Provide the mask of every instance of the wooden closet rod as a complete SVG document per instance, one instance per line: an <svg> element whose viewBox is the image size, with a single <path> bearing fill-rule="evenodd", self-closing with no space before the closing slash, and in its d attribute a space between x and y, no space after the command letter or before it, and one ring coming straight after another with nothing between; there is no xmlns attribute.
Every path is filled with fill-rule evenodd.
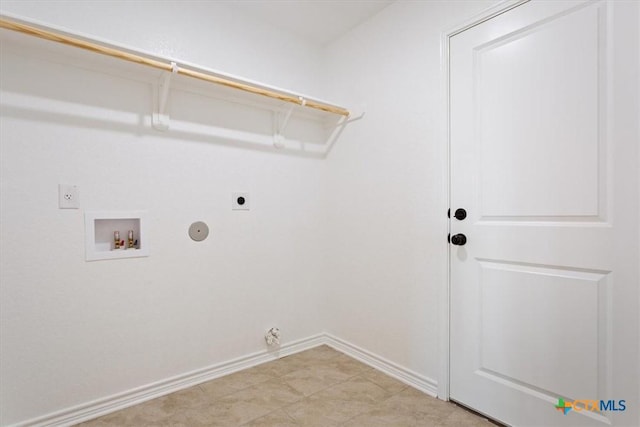
<svg viewBox="0 0 640 427"><path fill-rule="evenodd" d="M105 55L171 72L173 71L172 64L130 53L117 49L104 46L54 32L38 28L2 18L0 18L0 27L56 42L72 46ZM255 86L199 71L186 68L178 67L177 73L190 77L271 98L348 117L350 112L344 108L320 102L289 94Z"/></svg>

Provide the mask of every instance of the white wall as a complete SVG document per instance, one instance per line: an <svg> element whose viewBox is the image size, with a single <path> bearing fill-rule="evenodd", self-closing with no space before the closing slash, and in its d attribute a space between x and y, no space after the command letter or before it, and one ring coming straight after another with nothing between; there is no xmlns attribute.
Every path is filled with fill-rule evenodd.
<svg viewBox="0 0 640 427"><path fill-rule="evenodd" d="M204 138L177 137L171 131L162 134L139 123L151 112L151 88L147 84L46 61L36 56L3 48L1 61L2 115L0 124L1 192L0 286L1 364L0 424L5 425L37 417L265 349L263 331L275 324L282 329L284 343L322 333L318 299L324 288L320 235L322 202L317 196L324 182L324 161L243 148ZM300 91L317 93L318 50L281 32L234 16L218 3L186 2L2 2L2 11L19 14L119 42ZM151 257L116 261L84 262L84 211L144 209L148 211ZM175 114L202 120L218 113L208 101L176 93L170 102ZM61 210L57 207L57 183L78 184L82 210ZM187 238L187 227L195 220L205 220L211 228L210 238L200 244ZM252 209L248 212L231 212L231 191L250 191Z"/></svg>
<svg viewBox="0 0 640 427"><path fill-rule="evenodd" d="M367 104L367 118L348 127L327 160L321 161L218 144L208 139L157 133L139 124L141 112L151 111L148 85L3 51L2 65L1 180L1 325L2 425L25 420L263 349L261 335L267 326L278 324L289 341L326 331L437 381L438 357L438 300L446 265L446 196L444 190L445 152L440 136L441 115L439 55L440 32L494 2L397 2L322 51L285 33L235 15L219 2L191 2L189 8L169 2L2 2L2 10L140 48L332 100L348 106ZM153 255L147 259L85 263L82 211L57 210L57 183L79 184L83 209L148 209ZM208 240L197 245L186 238L186 227L195 220L206 220L213 230ZM192 97L182 100L180 114L201 119L217 111ZM229 209L231 191L248 190L253 196L251 213L233 213ZM120 119L118 126L99 120L103 112ZM80 119L78 115L95 109L94 119Z"/></svg>
<svg viewBox="0 0 640 427"><path fill-rule="evenodd" d="M325 49L327 73L330 78L326 96L346 105L366 104L367 118L348 128L328 158L328 232L326 238L331 254L327 268L330 287L325 308L330 333L384 357L434 381L438 380L439 292L446 279L447 251L447 200L445 192L446 154L441 132L443 105L441 100L440 37L442 32L476 14L494 2L488 1L460 2L397 2Z"/></svg>

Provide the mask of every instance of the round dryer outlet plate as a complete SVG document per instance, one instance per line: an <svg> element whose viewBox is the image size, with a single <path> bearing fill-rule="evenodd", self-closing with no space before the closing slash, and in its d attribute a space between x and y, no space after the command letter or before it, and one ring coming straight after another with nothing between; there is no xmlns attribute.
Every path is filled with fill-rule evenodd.
<svg viewBox="0 0 640 427"><path fill-rule="evenodd" d="M192 240L197 241L202 241L206 239L209 233L209 227L203 222L199 221L193 223L189 228L188 234Z"/></svg>

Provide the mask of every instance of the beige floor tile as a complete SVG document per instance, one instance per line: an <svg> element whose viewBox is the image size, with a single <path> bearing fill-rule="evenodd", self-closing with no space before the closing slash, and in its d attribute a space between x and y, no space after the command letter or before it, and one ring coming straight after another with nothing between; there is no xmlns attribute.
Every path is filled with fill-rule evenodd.
<svg viewBox="0 0 640 427"><path fill-rule="evenodd" d="M226 427L251 426L276 426L335 427L342 425L353 427L398 427L409 426L450 427L456 426L493 427L490 422L449 402L444 402L426 395L327 346L322 346L236 373L184 390L81 424L86 427L167 426L175 427L222 426Z"/></svg>
<svg viewBox="0 0 640 427"><path fill-rule="evenodd" d="M298 421L304 418L309 414L315 417L318 414L324 414L324 417L337 422L344 422L360 414L376 409L379 403L390 395L376 384L358 377L346 381L321 391L306 399L307 404L296 408L289 407L284 409Z"/></svg>
<svg viewBox="0 0 640 427"><path fill-rule="evenodd" d="M122 425L131 426L138 424L149 424L153 423L155 424L160 423L168 418L154 405L148 403L144 403L121 411L120 414Z"/></svg>
<svg viewBox="0 0 640 427"><path fill-rule="evenodd" d="M329 362L340 356L345 356L341 353L325 345L323 345L303 352L288 356L269 362L262 364L250 369L255 372L268 375L274 377L280 377L300 369L304 369L322 363Z"/></svg>
<svg viewBox="0 0 640 427"><path fill-rule="evenodd" d="M300 353L290 356L314 361L324 361L332 359L344 354L326 345L321 345Z"/></svg>
<svg viewBox="0 0 640 427"><path fill-rule="evenodd" d="M261 372L278 377L282 377L299 370L303 369L307 369L310 367L315 367L325 362L323 361L315 361L300 357L296 357L299 355L292 355L271 363L272 364L268 368L256 367L255 369Z"/></svg>
<svg viewBox="0 0 640 427"><path fill-rule="evenodd" d="M213 401L230 394L232 394L238 391L238 389L232 387L224 382L222 379L207 382L199 385L200 387L206 397L209 401Z"/></svg>
<svg viewBox="0 0 640 427"><path fill-rule="evenodd" d="M284 408L284 411L294 419L299 425L307 427L334 427L340 424L327 416L329 415L324 407L313 402L308 398Z"/></svg>
<svg viewBox="0 0 640 427"><path fill-rule="evenodd" d="M427 395L415 389L409 387L392 396L380 404L380 409L398 413L410 414L423 422L418 425L436 425L442 422L457 409L455 405L451 403L442 401Z"/></svg>
<svg viewBox="0 0 640 427"><path fill-rule="evenodd" d="M264 416L281 407L303 399L303 395L279 379L272 379L243 389L222 397L206 405L188 410L181 414L180 421L186 424L192 422L199 425L203 424L214 426L238 426Z"/></svg>
<svg viewBox="0 0 640 427"><path fill-rule="evenodd" d="M292 408L284 408L288 413L301 424L306 425L307 420L322 419L330 420L340 424L358 415L374 410L377 406L373 403L358 401L342 401L330 399L306 399L301 406Z"/></svg>
<svg viewBox="0 0 640 427"><path fill-rule="evenodd" d="M170 416L181 410L188 408L197 407L211 400L198 385L190 388L179 391L149 402L148 403L155 406L166 414L166 416Z"/></svg>
<svg viewBox="0 0 640 427"><path fill-rule="evenodd" d="M295 389L285 382L279 379L272 380L258 384L222 398L220 401L231 400L240 400L257 403L271 410L285 406L298 401L304 398L303 394Z"/></svg>
<svg viewBox="0 0 640 427"><path fill-rule="evenodd" d="M171 419L177 414L186 409L200 406L206 403L206 399L204 393L197 387L192 387L160 398L154 399L144 403L117 412L80 425L90 427L125 426L154 425L167 425L171 424Z"/></svg>
<svg viewBox="0 0 640 427"><path fill-rule="evenodd" d="M306 366L307 363L303 363L301 362L296 364L286 360L286 358L284 358L262 364L258 366L251 368L251 370L257 373L261 373L276 378L281 377L294 371Z"/></svg>
<svg viewBox="0 0 640 427"><path fill-rule="evenodd" d="M483 427L491 427L497 425L483 417L477 415L460 407L456 407L448 417L446 417L442 425L452 427L456 426Z"/></svg>
<svg viewBox="0 0 640 427"><path fill-rule="evenodd" d="M250 427L295 427L300 426L287 413L282 410L277 410L271 413L245 424L245 426Z"/></svg>
<svg viewBox="0 0 640 427"><path fill-rule="evenodd" d="M177 412L178 408L173 405L172 398L173 395L182 392L178 392L170 395L149 401L96 419L79 425L84 426L97 427L116 426L158 425L160 425L167 422Z"/></svg>
<svg viewBox="0 0 640 427"><path fill-rule="evenodd" d="M409 387L409 386L373 368L370 367L359 373L359 376L368 380L376 384L387 391L392 394L396 394L400 392Z"/></svg>
<svg viewBox="0 0 640 427"><path fill-rule="evenodd" d="M273 408L257 400L252 400L241 398L237 399L227 396L208 406L185 411L182 415L186 417L187 422L196 422L204 425L232 427L233 426L239 426L248 422L266 415L274 410Z"/></svg>
<svg viewBox="0 0 640 427"><path fill-rule="evenodd" d="M357 401L374 403L381 402L392 395L376 384L366 379L359 377L355 377L346 381L314 394L310 399L328 399L340 401Z"/></svg>
<svg viewBox="0 0 640 427"><path fill-rule="evenodd" d="M349 377L352 377L367 371L371 368L364 364L354 359L343 354L337 356L324 362L324 366L325 365L345 374Z"/></svg>
<svg viewBox="0 0 640 427"><path fill-rule="evenodd" d="M306 396L308 396L331 386L344 381L352 377L352 374L344 372L338 368L322 363L314 364L310 363L304 368L299 369L282 377L283 380Z"/></svg>
<svg viewBox="0 0 640 427"><path fill-rule="evenodd" d="M303 361L301 362L309 363L326 362L343 354L325 345L322 346L316 347L309 350L291 355L280 359L289 363Z"/></svg>
<svg viewBox="0 0 640 427"><path fill-rule="evenodd" d="M342 425L350 427L364 426L371 427L381 427L385 426L402 427L454 427L466 427L471 425L467 423L446 424L442 417L437 414L432 414L424 412L411 412L383 409L377 409L354 418ZM471 427L476 427L474 423Z"/></svg>
<svg viewBox="0 0 640 427"><path fill-rule="evenodd" d="M408 414L386 410L374 410L355 417L346 422L341 426L350 427L391 427L415 427L417 423L416 417L412 414Z"/></svg>
<svg viewBox="0 0 640 427"><path fill-rule="evenodd" d="M190 408L179 412L168 420L167 426L176 427L199 427L219 425L225 425L223 424L215 424L217 423L215 414L210 413L202 407L198 408ZM226 421L227 419L222 420Z"/></svg>

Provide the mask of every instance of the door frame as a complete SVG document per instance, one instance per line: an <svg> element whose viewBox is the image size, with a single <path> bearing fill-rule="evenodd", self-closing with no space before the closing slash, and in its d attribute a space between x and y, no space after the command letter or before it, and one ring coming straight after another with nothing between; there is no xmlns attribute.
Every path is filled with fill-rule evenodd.
<svg viewBox="0 0 640 427"><path fill-rule="evenodd" d="M445 147L443 162L445 161L445 175L443 193L446 206L442 213L450 207L451 172L450 112L450 43L453 36L506 12L532 0L502 0L496 4L446 30L441 33L440 59L441 83L441 106L442 112L441 138ZM438 398L446 401L450 400L450 318L451 308L450 291L451 287L450 270L451 266L450 253L450 247L447 245L447 258L444 280L441 286L438 304L439 308L438 316L440 321L439 334L439 361L437 387L437 394ZM450 219L447 223L446 233L450 234Z"/></svg>

